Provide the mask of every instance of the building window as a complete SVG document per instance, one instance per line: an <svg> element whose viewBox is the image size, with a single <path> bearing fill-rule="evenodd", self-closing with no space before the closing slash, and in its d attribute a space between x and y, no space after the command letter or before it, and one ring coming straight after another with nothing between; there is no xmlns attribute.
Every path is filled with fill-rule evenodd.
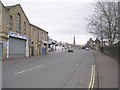
<svg viewBox="0 0 120 90"><path fill-rule="evenodd" d="M36 36L36 29L34 29L34 36Z"/></svg>
<svg viewBox="0 0 120 90"><path fill-rule="evenodd" d="M42 31L41 38L42 40L43 38L43 33Z"/></svg>
<svg viewBox="0 0 120 90"><path fill-rule="evenodd" d="M11 31L13 27L13 19L11 15L10 14L9 21L9 30Z"/></svg>
<svg viewBox="0 0 120 90"><path fill-rule="evenodd" d="M24 34L26 34L26 22L24 22L24 26L23 31L24 29Z"/></svg>
<svg viewBox="0 0 120 90"><path fill-rule="evenodd" d="M38 41L39 39L39 29L38 31Z"/></svg>
<svg viewBox="0 0 120 90"><path fill-rule="evenodd" d="M21 27L20 29L21 24L20 26L21 21L20 20L21 18L19 13L18 12L17 21L17 31L20 32Z"/></svg>

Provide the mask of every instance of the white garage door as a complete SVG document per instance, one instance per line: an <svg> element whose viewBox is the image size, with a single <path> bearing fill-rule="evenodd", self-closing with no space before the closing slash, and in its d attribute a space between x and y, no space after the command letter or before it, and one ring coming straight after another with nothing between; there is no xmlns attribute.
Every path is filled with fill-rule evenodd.
<svg viewBox="0 0 120 90"><path fill-rule="evenodd" d="M10 59L12 57L25 57L26 51L26 40L14 38L10 37L9 40L9 55Z"/></svg>

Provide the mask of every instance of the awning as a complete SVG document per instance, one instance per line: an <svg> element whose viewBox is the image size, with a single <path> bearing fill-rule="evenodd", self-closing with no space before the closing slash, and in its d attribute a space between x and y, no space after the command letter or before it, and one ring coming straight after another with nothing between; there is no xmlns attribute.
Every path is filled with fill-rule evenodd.
<svg viewBox="0 0 120 90"><path fill-rule="evenodd" d="M42 40L43 43L48 44L50 43L47 41Z"/></svg>

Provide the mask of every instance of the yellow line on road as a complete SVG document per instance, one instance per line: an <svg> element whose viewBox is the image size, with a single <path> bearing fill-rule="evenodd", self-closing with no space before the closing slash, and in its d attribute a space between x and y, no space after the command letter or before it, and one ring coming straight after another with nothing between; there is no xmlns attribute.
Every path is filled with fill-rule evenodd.
<svg viewBox="0 0 120 90"><path fill-rule="evenodd" d="M92 65L92 68L90 81L88 90L92 90L94 88L95 76L95 67L96 66Z"/></svg>

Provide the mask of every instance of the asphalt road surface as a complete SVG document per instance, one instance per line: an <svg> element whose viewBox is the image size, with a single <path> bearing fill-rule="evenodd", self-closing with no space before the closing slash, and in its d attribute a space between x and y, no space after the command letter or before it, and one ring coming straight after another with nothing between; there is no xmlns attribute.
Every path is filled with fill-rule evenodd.
<svg viewBox="0 0 120 90"><path fill-rule="evenodd" d="M37 57L31 58L33 59L23 61L23 60L16 63L13 63L5 65L2 66L2 87L5 88L88 88L90 84L92 66L96 66L95 63L94 55L93 55L92 51L79 50L75 50L73 53L69 53L66 51L58 52L54 53L50 53L49 55ZM97 87L97 78L96 78L94 87Z"/></svg>

